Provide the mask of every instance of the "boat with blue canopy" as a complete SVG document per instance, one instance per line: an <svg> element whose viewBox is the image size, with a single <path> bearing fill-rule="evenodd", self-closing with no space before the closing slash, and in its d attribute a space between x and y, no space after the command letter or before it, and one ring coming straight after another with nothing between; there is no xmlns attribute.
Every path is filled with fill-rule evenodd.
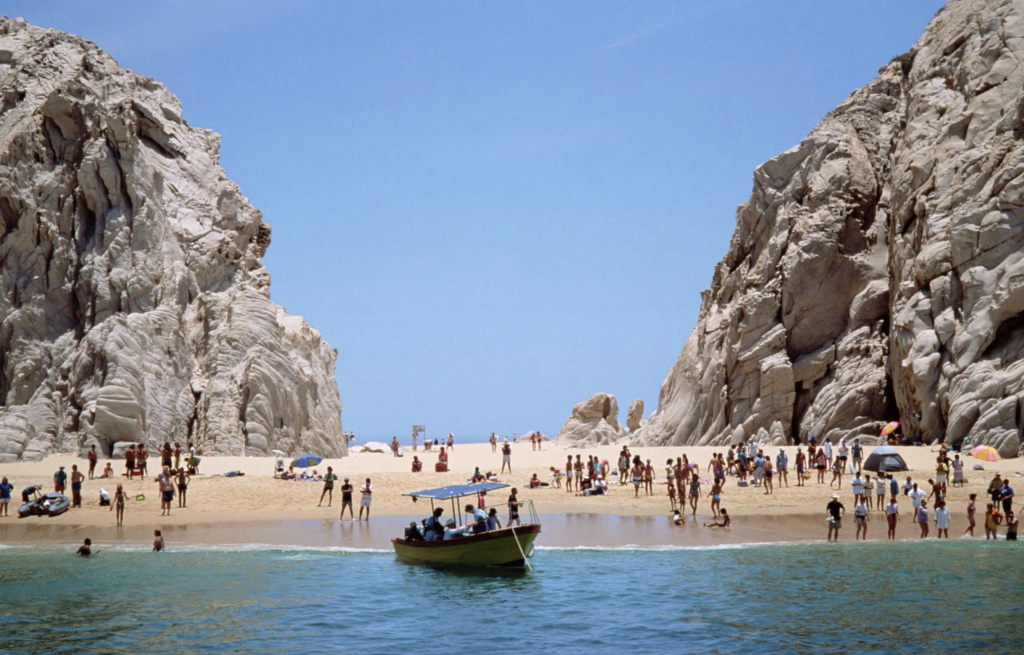
<svg viewBox="0 0 1024 655"><path fill-rule="evenodd" d="M475 521L472 517L467 521L455 502L461 498L476 497L475 506L479 506L487 493L511 486L500 483L453 485L403 494L418 500L430 500L432 512L439 505L443 508L447 501L451 501L452 515L447 522L454 521L457 526L449 531L458 535L449 538L430 540L425 527L413 524L407 529L405 537L392 540L397 557L404 562L450 565L483 566L529 567L527 560L534 555L534 542L542 530L539 519L531 500L517 500L514 510L520 514L521 525L486 531L474 530Z"/></svg>

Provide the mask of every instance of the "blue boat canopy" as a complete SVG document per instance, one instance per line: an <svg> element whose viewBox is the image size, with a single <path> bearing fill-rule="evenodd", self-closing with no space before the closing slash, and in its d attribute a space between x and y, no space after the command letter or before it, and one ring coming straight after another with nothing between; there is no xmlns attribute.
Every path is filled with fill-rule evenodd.
<svg viewBox="0 0 1024 655"><path fill-rule="evenodd" d="M483 484L454 485L432 489L407 493L402 495L418 498L424 498L438 500L446 500L450 499L476 495L482 492L487 492L508 487L511 485L499 483L487 483Z"/></svg>

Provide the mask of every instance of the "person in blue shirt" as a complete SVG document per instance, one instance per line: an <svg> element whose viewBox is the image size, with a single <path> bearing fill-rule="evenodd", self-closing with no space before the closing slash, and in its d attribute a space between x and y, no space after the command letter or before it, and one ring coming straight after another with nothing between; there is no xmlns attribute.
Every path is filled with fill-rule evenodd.
<svg viewBox="0 0 1024 655"><path fill-rule="evenodd" d="M423 521L424 529L424 536L426 541L432 541L443 540L444 534L444 525L440 522L440 517L443 512L443 508L435 508L432 515L428 517Z"/></svg>
<svg viewBox="0 0 1024 655"><path fill-rule="evenodd" d="M1000 492L1000 497L1004 513L1008 515L1012 510L1012 505L1014 494L1013 490L1009 485L1009 481L1007 478L1004 482Z"/></svg>
<svg viewBox="0 0 1024 655"><path fill-rule="evenodd" d="M474 522L472 526L472 533L475 534L482 533L488 531L488 516L485 510L477 508L471 504L466 504L465 509L466 513L473 515Z"/></svg>
<svg viewBox="0 0 1024 655"><path fill-rule="evenodd" d="M3 477L0 483L0 516L8 516L8 507L14 486L9 483L7 477Z"/></svg>

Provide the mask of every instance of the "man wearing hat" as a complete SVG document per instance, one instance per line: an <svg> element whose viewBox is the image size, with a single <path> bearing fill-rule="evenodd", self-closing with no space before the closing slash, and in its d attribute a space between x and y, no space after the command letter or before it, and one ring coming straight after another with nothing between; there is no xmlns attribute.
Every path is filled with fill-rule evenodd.
<svg viewBox="0 0 1024 655"><path fill-rule="evenodd" d="M444 540L459 538L466 536L464 528L457 528L455 518L451 517L445 522Z"/></svg>
<svg viewBox="0 0 1024 655"><path fill-rule="evenodd" d="M341 486L342 496L342 500L340 520L343 520L344 512L347 505L350 513L350 520L354 520L352 501L353 487L350 483L350 478L345 476L343 485Z"/></svg>
<svg viewBox="0 0 1024 655"><path fill-rule="evenodd" d="M826 508L829 517L828 520L829 527L828 532L828 541L833 541L833 533L835 536L835 541L838 541L839 535L839 531L841 528L841 519L845 512L845 508L839 500L839 493L833 493L831 502L829 502Z"/></svg>

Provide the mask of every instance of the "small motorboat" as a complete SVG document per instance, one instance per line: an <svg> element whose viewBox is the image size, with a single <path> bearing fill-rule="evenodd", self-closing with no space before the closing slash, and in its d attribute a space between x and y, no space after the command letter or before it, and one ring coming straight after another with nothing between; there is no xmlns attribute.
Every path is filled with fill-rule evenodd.
<svg viewBox="0 0 1024 655"><path fill-rule="evenodd" d="M57 516L66 512L70 509L71 501L67 496L54 492L43 495L35 494L35 498L24 504L19 508L18 512L19 518L23 518L31 516L47 516L52 517Z"/></svg>
<svg viewBox="0 0 1024 655"><path fill-rule="evenodd" d="M495 566L516 567L529 566L526 560L534 555L534 542L542 530L531 500L520 501L520 513L529 520L521 525L440 541L420 541L401 538L391 539L398 559L410 563L473 566ZM462 523L462 514L455 503L457 499L465 497L477 497L481 494L510 486L506 484L489 483L470 485L457 485L403 494L416 498L429 498L433 509L435 501L452 500L453 515Z"/></svg>

